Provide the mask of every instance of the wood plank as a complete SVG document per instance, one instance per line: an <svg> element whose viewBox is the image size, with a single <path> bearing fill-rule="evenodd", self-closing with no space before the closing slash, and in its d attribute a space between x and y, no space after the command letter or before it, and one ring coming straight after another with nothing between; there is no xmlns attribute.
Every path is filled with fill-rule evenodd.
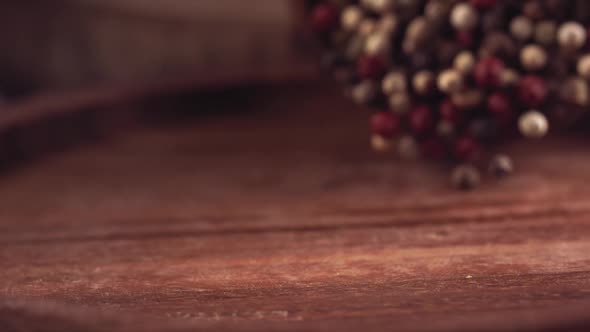
<svg viewBox="0 0 590 332"><path fill-rule="evenodd" d="M518 171L514 177L498 182L490 179L480 190L467 194L449 189L445 167L399 162L388 156L375 156L366 150L366 114L358 112L323 85L309 84L263 90L264 94L228 95L232 102L200 104L199 115L210 109L247 108L248 112L218 116L198 115L186 122L136 130L116 139L52 158L0 179L0 299L0 326L32 328L41 319L53 321L53 328L74 331L81 326L97 330L246 330L356 330L363 328L408 331L524 331L560 329L585 331L590 303L590 201L588 157L583 137L553 138L540 144L518 143L505 148L517 156Z"/></svg>

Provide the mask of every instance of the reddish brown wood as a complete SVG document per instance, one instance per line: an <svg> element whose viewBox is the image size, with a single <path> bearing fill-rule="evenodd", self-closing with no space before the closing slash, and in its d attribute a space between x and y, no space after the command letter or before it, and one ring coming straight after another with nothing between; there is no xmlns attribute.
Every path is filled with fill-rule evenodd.
<svg viewBox="0 0 590 332"><path fill-rule="evenodd" d="M478 191L468 194L449 190L444 166L403 163L367 152L366 113L356 110L319 85L275 88L229 107L250 108L252 112L209 118L200 117L177 126L137 130L117 139L41 162L0 180L0 293L0 324L6 331L35 330L157 331L220 330L234 331L287 330L355 330L362 329L412 331L549 331L565 327L585 332L590 301L590 169L584 138L561 138L535 144L518 143L508 148L517 156L518 172L514 177L498 182L490 180Z"/></svg>

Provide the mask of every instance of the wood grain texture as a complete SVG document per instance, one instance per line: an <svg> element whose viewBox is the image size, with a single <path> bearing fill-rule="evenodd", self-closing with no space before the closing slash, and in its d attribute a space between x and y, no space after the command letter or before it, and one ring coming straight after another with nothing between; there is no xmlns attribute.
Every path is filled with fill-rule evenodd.
<svg viewBox="0 0 590 332"><path fill-rule="evenodd" d="M445 167L401 162L366 151L365 114L352 109L333 92L313 84L269 89L264 96L235 97L223 107L248 109L252 112L199 117L179 124L133 131L117 139L57 156L0 179L0 325L3 331L178 331L201 330L254 331L267 330L290 331L372 330L425 331L550 331L564 329L586 332L590 297L590 170L585 138L556 138L535 144L518 143L507 148L518 156L518 174L502 182L488 181L480 190L469 194L449 190ZM213 101L202 108L222 107Z"/></svg>

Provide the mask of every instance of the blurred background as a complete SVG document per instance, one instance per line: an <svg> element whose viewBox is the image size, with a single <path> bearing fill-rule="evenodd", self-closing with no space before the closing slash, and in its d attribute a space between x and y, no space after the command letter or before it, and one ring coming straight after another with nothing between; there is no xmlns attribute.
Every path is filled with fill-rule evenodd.
<svg viewBox="0 0 590 332"><path fill-rule="evenodd" d="M0 117L0 147L2 166L77 144L82 136L110 136L118 130L128 128L145 114L164 113L171 118L178 118L178 112L197 114L215 112L223 108L237 110L240 102L238 95L250 97L266 93L258 89L259 85L306 80L315 76L313 43L304 29L304 1L294 0L169 0L165 1L135 0L9 0L0 2L0 41L6 46L0 54L0 93L3 111ZM207 106L211 101L218 103L225 100L237 101L228 107ZM163 107L157 100L168 106L174 103L175 107Z"/></svg>
<svg viewBox="0 0 590 332"><path fill-rule="evenodd" d="M145 82L149 80L192 78L221 75L239 78L245 69L250 69L253 75L279 74L293 69L293 63L300 61L301 46L297 28L301 19L303 2L295 0L258 0L254 1L230 0L180 0L158 1L135 0L9 0L0 2L0 39L6 46L0 56L1 85L7 95L19 95L42 89L57 89L117 82Z"/></svg>

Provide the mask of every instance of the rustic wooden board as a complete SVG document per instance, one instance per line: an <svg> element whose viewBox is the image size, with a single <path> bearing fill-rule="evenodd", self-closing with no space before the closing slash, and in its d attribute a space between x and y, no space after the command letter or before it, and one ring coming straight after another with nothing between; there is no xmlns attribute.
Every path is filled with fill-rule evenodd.
<svg viewBox="0 0 590 332"><path fill-rule="evenodd" d="M502 182L489 181L477 192L465 194L449 189L445 167L401 162L366 151L365 113L352 109L329 89L296 85L266 90L264 96L227 96L230 102L210 102L199 109L238 108L250 111L218 116L198 116L179 125L137 130L112 140L56 156L0 178L0 327L2 331L107 331L222 330L235 331L286 330L354 330L363 329L409 331L548 331L566 326L572 330L587 331L590 305L590 159L584 138L556 138L532 145L520 143L508 148L518 156L518 174Z"/></svg>

